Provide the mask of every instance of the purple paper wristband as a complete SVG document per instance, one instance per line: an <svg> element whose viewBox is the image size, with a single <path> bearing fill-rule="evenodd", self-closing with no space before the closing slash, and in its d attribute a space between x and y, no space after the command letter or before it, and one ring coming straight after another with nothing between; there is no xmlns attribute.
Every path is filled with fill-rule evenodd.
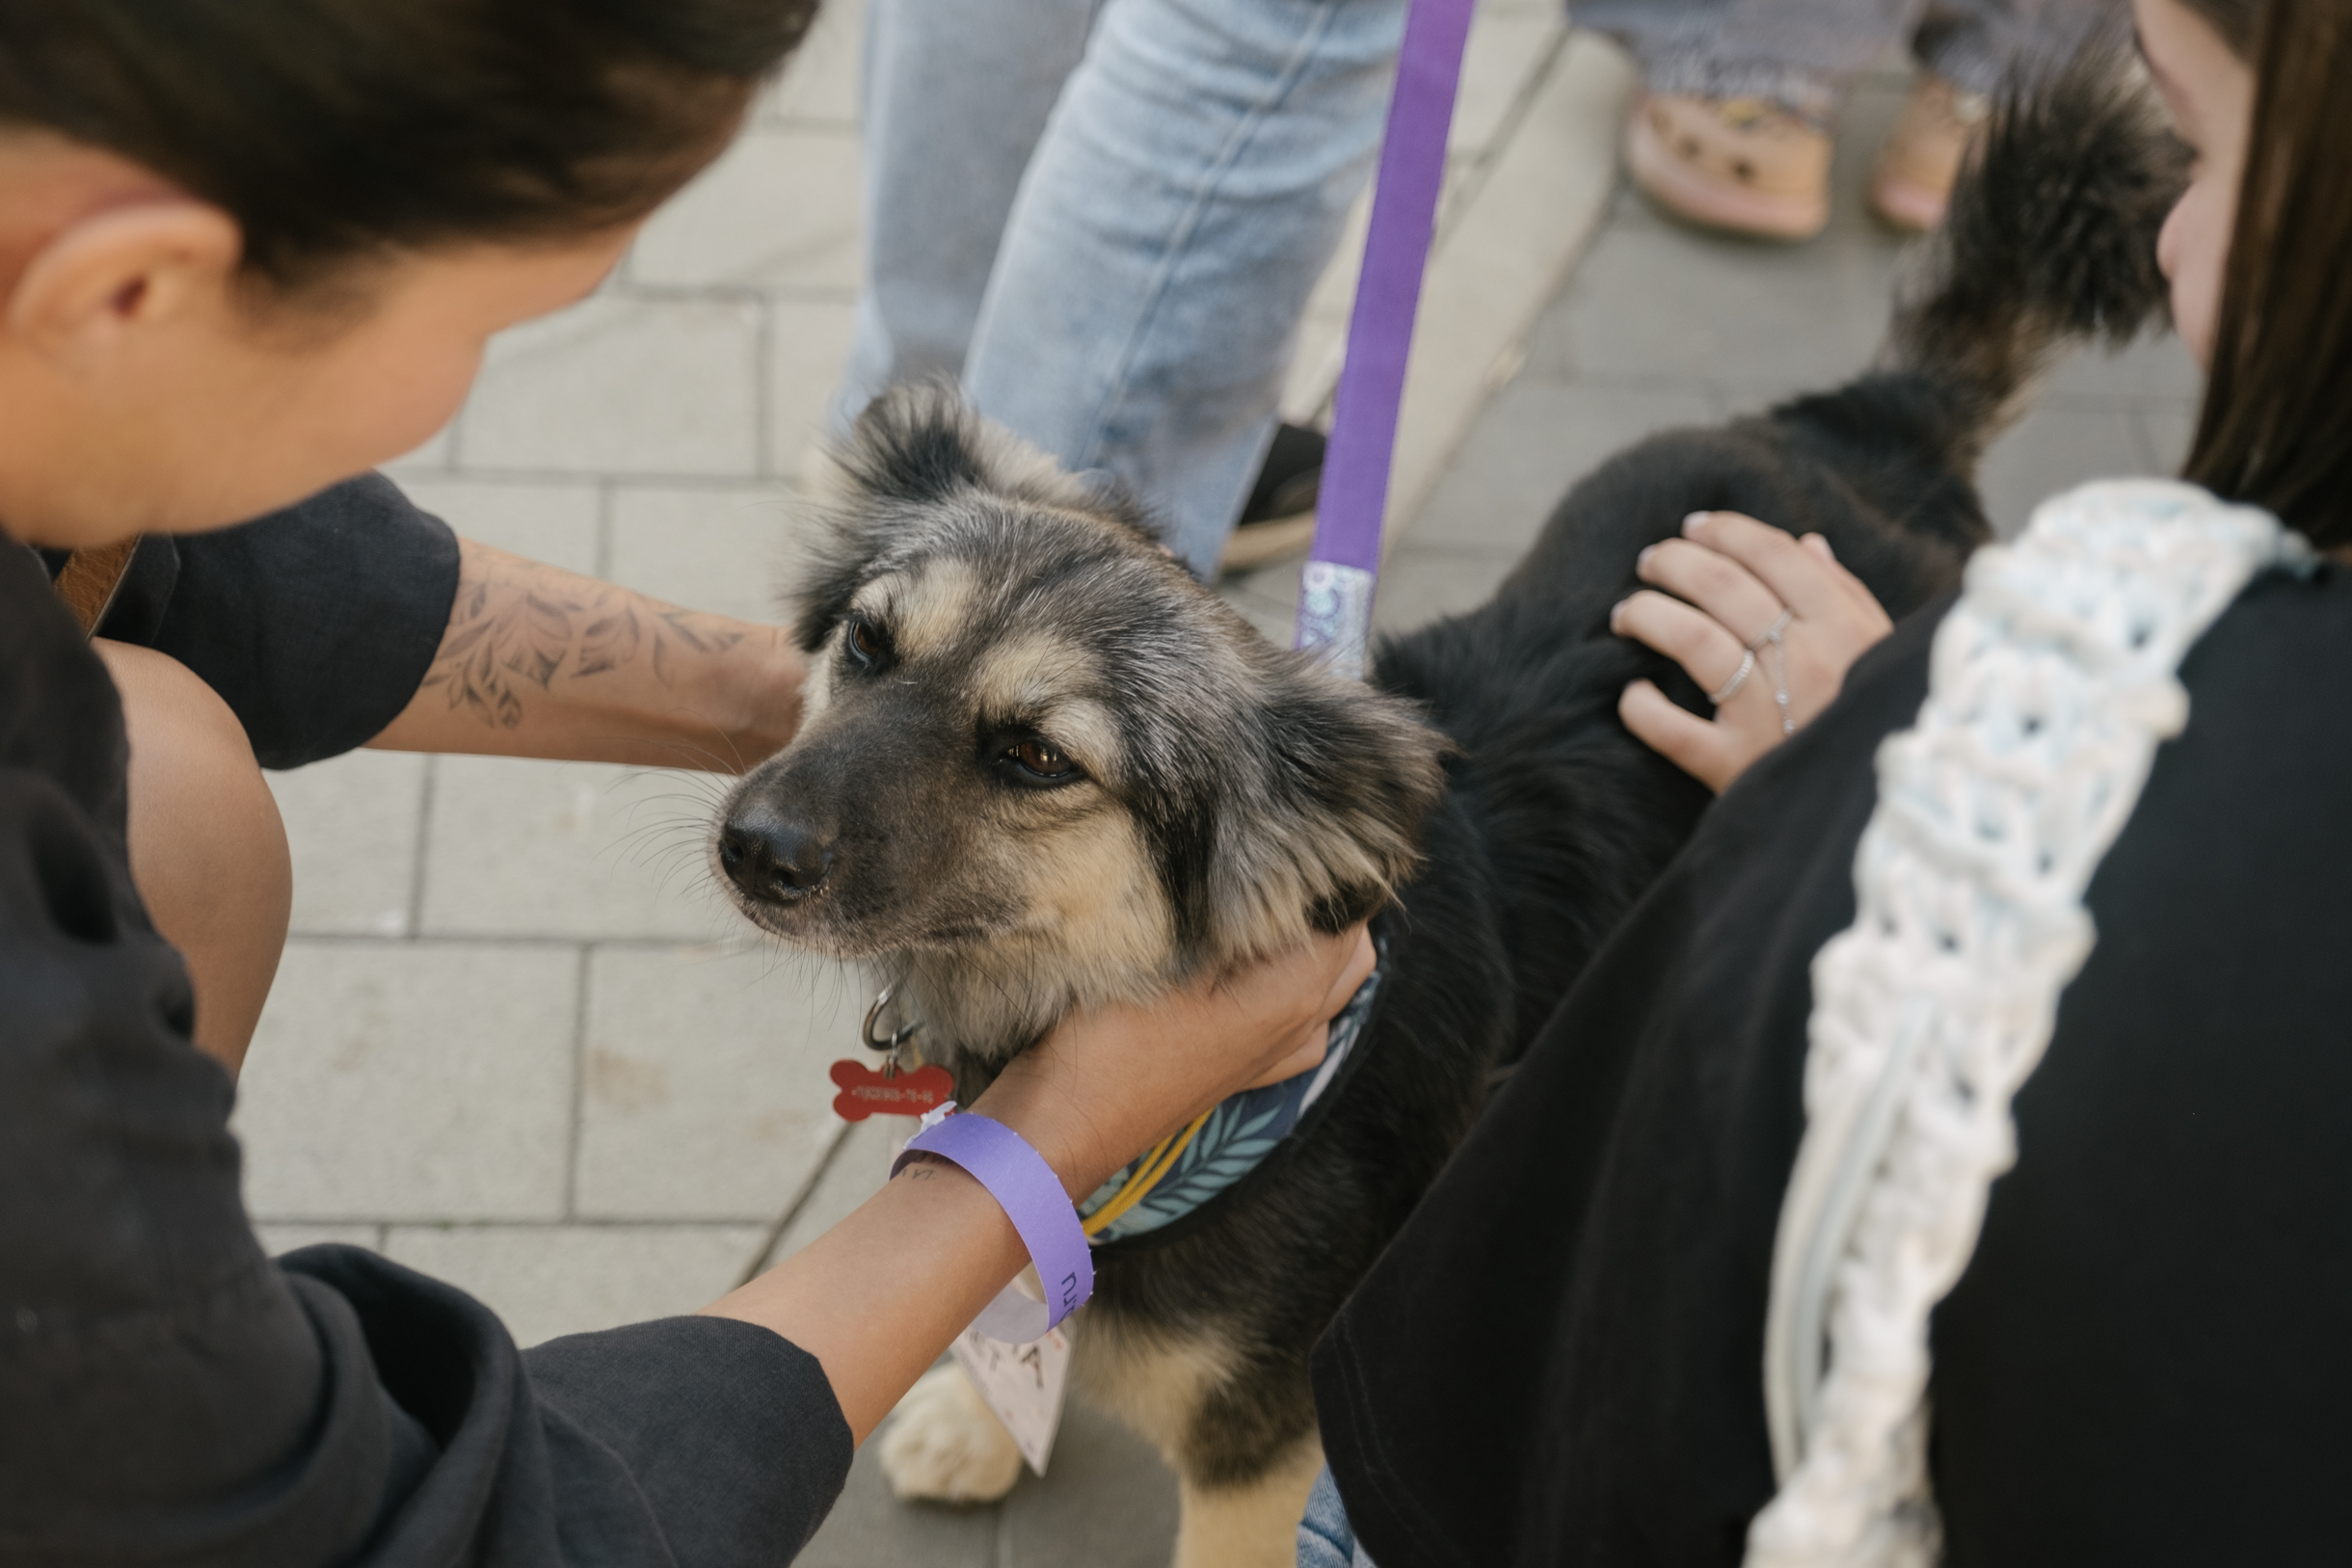
<svg viewBox="0 0 2352 1568"><path fill-rule="evenodd" d="M1090 1249L1074 1206L1046 1160L1014 1130L983 1115L964 1112L946 1116L911 1137L891 1172L895 1177L909 1156L922 1152L949 1160L974 1177L1002 1208L1029 1254L1048 1299L1041 1304L1008 1287L972 1325L987 1337L1014 1344L1037 1341L1089 1297L1094 1287Z"/></svg>

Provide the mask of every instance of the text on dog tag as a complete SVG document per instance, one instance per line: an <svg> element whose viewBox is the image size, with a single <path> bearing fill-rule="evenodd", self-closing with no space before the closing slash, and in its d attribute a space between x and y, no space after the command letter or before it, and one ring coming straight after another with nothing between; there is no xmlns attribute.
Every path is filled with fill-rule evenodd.
<svg viewBox="0 0 2352 1568"><path fill-rule="evenodd" d="M890 1076L853 1059L841 1059L832 1064L830 1076L840 1089L832 1107L842 1119L855 1123L874 1114L919 1117L953 1098L953 1079L945 1068L934 1064Z"/></svg>

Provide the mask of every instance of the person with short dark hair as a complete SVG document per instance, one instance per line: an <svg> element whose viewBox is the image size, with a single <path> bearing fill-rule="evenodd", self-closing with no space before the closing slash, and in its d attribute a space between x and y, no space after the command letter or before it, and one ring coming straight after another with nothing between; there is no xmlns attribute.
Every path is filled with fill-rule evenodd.
<svg viewBox="0 0 2352 1568"><path fill-rule="evenodd" d="M853 1448L1028 1260L1005 1209L956 1166L920 1156L841 1226L704 1313L519 1349L492 1313L463 1293L361 1250L329 1245L267 1260L241 1207L228 1072L197 1048L207 1018L253 997L182 962L142 898L140 822L171 795L193 852L269 827L249 797L255 752L284 761L363 740L576 756L789 733L798 666L719 672L729 626L455 541L364 470L417 444L454 412L491 334L596 287L647 214L725 144L757 84L799 40L812 8L778 0L0 0L0 1562L230 1565L765 1564L793 1556L838 1494ZM1371 969L1361 930L1139 1006L1075 1015L1011 1066L973 1106L1019 1136L1039 1190L1082 1193L1211 1103L1320 1060L1327 1021ZM271 878L225 856L177 917L204 926L213 900L267 904ZM577 624L518 653L495 640L517 607ZM784 711L674 713L684 699L764 687ZM92 628L151 643L93 651ZM612 596L573 615L548 595Z"/></svg>

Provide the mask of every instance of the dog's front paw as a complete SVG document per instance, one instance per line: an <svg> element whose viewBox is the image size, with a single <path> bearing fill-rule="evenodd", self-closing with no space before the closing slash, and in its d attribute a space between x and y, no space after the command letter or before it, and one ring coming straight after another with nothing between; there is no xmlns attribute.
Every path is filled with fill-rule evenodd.
<svg viewBox="0 0 2352 1568"><path fill-rule="evenodd" d="M1024 1464L1018 1448L957 1366L949 1365L926 1373L900 1401L881 1441L879 1456L882 1469L897 1498L960 1502L993 1502L1010 1492Z"/></svg>

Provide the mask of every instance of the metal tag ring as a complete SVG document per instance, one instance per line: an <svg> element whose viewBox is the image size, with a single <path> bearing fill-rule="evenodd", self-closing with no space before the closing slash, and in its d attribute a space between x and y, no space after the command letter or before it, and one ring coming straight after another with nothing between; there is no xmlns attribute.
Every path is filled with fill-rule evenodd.
<svg viewBox="0 0 2352 1568"><path fill-rule="evenodd" d="M920 1021L910 1022L885 1037L875 1034L875 1025L883 1011L893 1000L896 988L895 984L886 988L878 995L866 1016L861 1031L863 1043L875 1051L894 1052L915 1036L922 1026Z"/></svg>

